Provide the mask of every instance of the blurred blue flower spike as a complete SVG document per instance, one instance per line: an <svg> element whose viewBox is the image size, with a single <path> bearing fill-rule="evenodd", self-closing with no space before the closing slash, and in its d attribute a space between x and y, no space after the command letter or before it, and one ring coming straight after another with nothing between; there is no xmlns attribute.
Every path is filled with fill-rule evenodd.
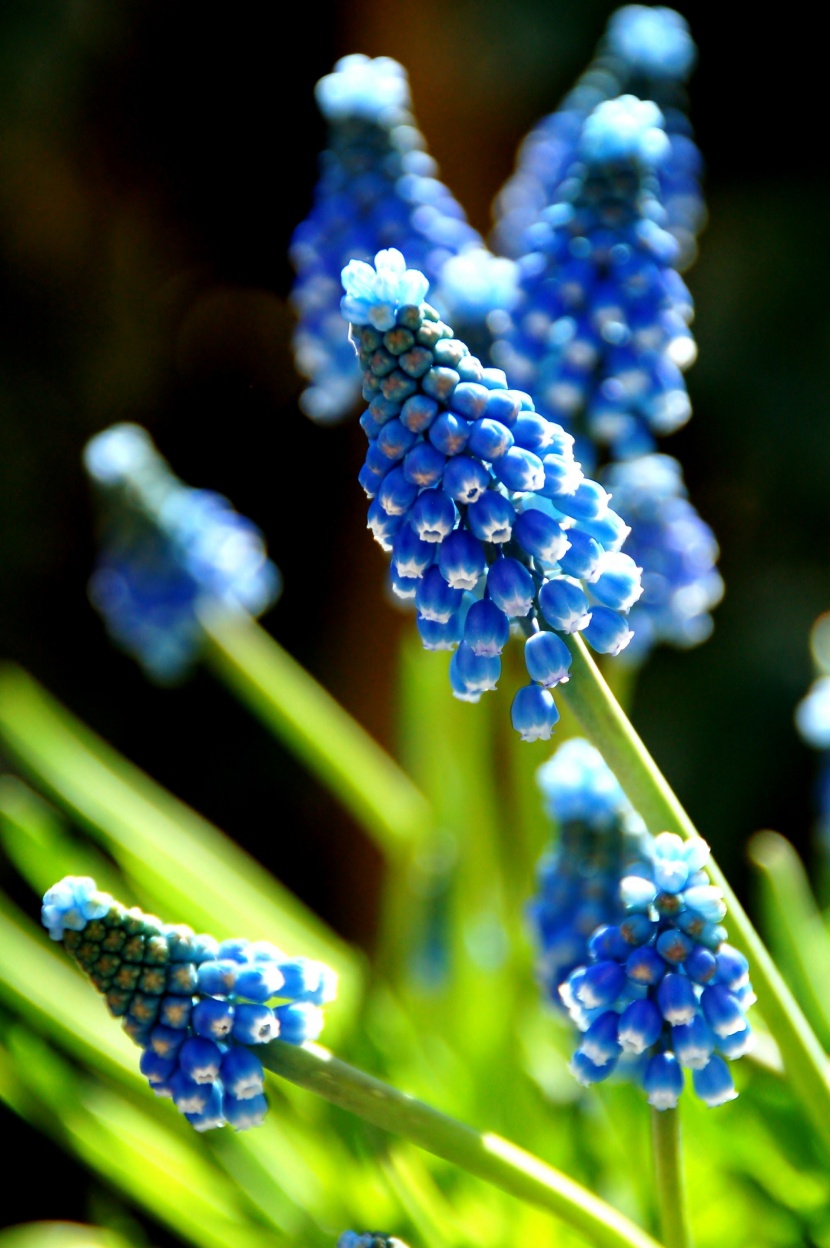
<svg viewBox="0 0 830 1248"><path fill-rule="evenodd" d="M573 456L571 436L536 411L528 394L508 388L504 372L482 365L424 300L428 287L425 275L407 267L400 251L379 252L374 266L354 260L343 270L343 308L363 371L363 396L369 405L360 420L371 445L358 479L371 500L367 522L384 550L391 552L391 585L398 597L413 600L425 648L455 650L449 672L454 695L474 703L499 680L501 652L513 624L525 636L525 663L533 683L520 690L513 704L513 724L525 740L548 739L558 716L550 689L568 678L570 654L559 634L581 631L595 650L616 655L632 637L625 618L641 591L638 566L620 550L628 530L600 485L584 476Z"/></svg>
<svg viewBox="0 0 830 1248"><path fill-rule="evenodd" d="M816 790L818 813L817 831L825 852L830 848L830 611L818 617L811 630L810 641L811 652L817 674L807 693L796 708L795 721L800 734L806 743L820 752L821 765Z"/></svg>
<svg viewBox="0 0 830 1248"><path fill-rule="evenodd" d="M338 1239L336 1248L408 1248L405 1244L397 1238L374 1232L358 1233L350 1230L344 1232Z"/></svg>
<svg viewBox="0 0 830 1248"><path fill-rule="evenodd" d="M527 233L548 206L556 201L577 155L582 128L590 112L604 101L626 93L657 103L663 114L669 148L656 173L666 216L666 227L678 243L677 264L682 270L694 260L697 235L706 217L699 183L703 165L687 119L684 84L696 61L696 49L684 17L669 8L627 5L614 13L592 64L556 112L542 119L526 138L520 150L516 170L497 197L494 248L501 254L517 259L534 249Z"/></svg>
<svg viewBox="0 0 830 1248"><path fill-rule="evenodd" d="M450 191L437 178L437 170L411 113L407 72L394 59L347 55L316 86L317 103L329 124L329 146L322 158L319 180L310 214L295 230L290 253L297 275L291 298L299 320L293 344L298 371L310 381L299 402L306 415L321 423L333 423L349 415L359 400L359 385L339 317L340 271L350 259L370 260L377 251L394 246L404 251L410 262L435 283L446 261L469 251L474 252L461 271L477 273L462 311L480 325L492 307L510 299L515 283L513 263L491 257ZM450 274L446 292L451 301L458 289L457 275Z"/></svg>
<svg viewBox="0 0 830 1248"><path fill-rule="evenodd" d="M599 752L584 739L571 739L559 747L551 759L537 770L537 779L544 798L546 811L559 830L555 846L541 858L537 871L538 893L527 909L538 949L537 972L541 986L555 1006L563 1007L559 990L572 971L588 962L588 939L599 926L618 923L625 917L618 889L625 870L639 858L645 829Z"/></svg>
<svg viewBox="0 0 830 1248"><path fill-rule="evenodd" d="M628 95L600 103L581 124L574 157L552 203L527 232L528 247L520 262L519 296L512 316L503 318L505 328L491 352L512 383L532 391L541 411L576 434L579 457L590 467L600 445L614 458L631 458L653 450L656 436L675 432L692 413L682 372L697 354L689 327L694 305L677 268L679 244L668 230L658 174L671 152L662 114L654 103Z"/></svg>
<svg viewBox="0 0 830 1248"><path fill-rule="evenodd" d="M587 1086L605 1079L615 1072L642 1084L649 1101L658 1111L676 1107L683 1085L683 1071L691 1069L694 1092L710 1107L721 1104L737 1096L725 1058L732 1061L750 1050L753 1038L744 1013L755 999L749 980L747 959L728 945L721 922L726 910L720 889L711 885L704 868L709 856L708 846L699 838L685 842L671 832L642 840L642 854L620 881L618 899L624 917L596 928L589 938L586 963L574 969L560 988L560 995L582 1036L572 1061L574 1077Z"/></svg>
<svg viewBox="0 0 830 1248"><path fill-rule="evenodd" d="M188 487L175 477L143 428L132 424L118 424L93 437L84 451L84 464L102 502L104 529L99 557L90 584L90 596L115 642L140 662L148 676L163 684L176 681L186 674L198 657L202 639L195 606L204 597L259 615L275 602L282 581L276 567L267 557L263 536L253 523L236 513L226 499L213 492Z"/></svg>
<svg viewBox="0 0 830 1248"><path fill-rule="evenodd" d="M52 939L61 942L105 998L108 1008L143 1052L138 1066L157 1096L169 1097L198 1132L229 1124L241 1131L260 1124L267 1113L263 1068L254 1048L277 1037L295 1045L316 1039L322 1027L322 1005L334 998L337 978L326 965L302 958L291 959L270 943L237 939L220 942L182 926L167 925L137 909L128 909L97 888L92 878L68 876L49 889L43 898L42 921Z"/></svg>
<svg viewBox="0 0 830 1248"><path fill-rule="evenodd" d="M626 550L642 569L643 594L630 613L630 623L635 635L625 655L627 663L644 662L654 645L664 643L681 648L690 648L706 640L712 632L711 611L723 596L723 581L716 567L719 551L715 536L687 498L681 466L675 459L658 453L609 466L599 475L631 528Z"/></svg>

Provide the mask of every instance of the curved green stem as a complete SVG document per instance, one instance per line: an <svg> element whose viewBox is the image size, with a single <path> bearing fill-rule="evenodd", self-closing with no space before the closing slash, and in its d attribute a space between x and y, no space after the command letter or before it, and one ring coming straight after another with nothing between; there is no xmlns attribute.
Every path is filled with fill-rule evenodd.
<svg viewBox="0 0 830 1248"><path fill-rule="evenodd" d="M388 856L396 856L430 832L433 822L429 804L402 769L314 678L247 614L204 602L198 611L207 644L205 657L213 669L252 712L327 785Z"/></svg>
<svg viewBox="0 0 830 1248"><path fill-rule="evenodd" d="M682 1169L682 1156L679 1111L675 1109L659 1110L651 1108L652 1136L656 1191L659 1209L662 1240L666 1248L691 1248L692 1243L689 1225L685 1186Z"/></svg>
<svg viewBox="0 0 830 1248"><path fill-rule="evenodd" d="M274 1073L379 1127L395 1134L489 1182L521 1200L549 1210L602 1248L660 1248L654 1239L605 1202L567 1176L499 1136L474 1130L334 1057L316 1046L297 1047L275 1040L258 1051L264 1065Z"/></svg>
<svg viewBox="0 0 830 1248"><path fill-rule="evenodd" d="M562 687L563 696L588 737L598 749L653 834L668 829L690 838L700 835L606 685L580 637L567 638L573 659L570 681ZM713 859L706 866L712 882L721 889L728 908L731 942L749 958L753 982L758 993L759 1007L780 1050L785 1069L805 1112L830 1148L830 1079L827 1056L747 915Z"/></svg>

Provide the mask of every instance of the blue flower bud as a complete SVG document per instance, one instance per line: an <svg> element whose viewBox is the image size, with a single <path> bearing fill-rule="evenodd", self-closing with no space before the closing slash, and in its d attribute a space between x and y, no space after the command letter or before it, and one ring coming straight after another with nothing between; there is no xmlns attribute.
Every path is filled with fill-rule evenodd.
<svg viewBox="0 0 830 1248"><path fill-rule="evenodd" d="M467 614L464 626L464 640L474 654L491 657L500 654L509 637L509 618L489 598L472 603Z"/></svg>
<svg viewBox="0 0 830 1248"><path fill-rule="evenodd" d="M526 568L515 559L508 557L501 557L492 564L488 572L487 586L490 597L497 607L510 617L525 617L531 608L535 594L535 587L532 578Z"/></svg>
<svg viewBox="0 0 830 1248"><path fill-rule="evenodd" d="M686 1068L697 1070L702 1069L708 1062L715 1048L715 1037L710 1027L701 1014L696 1013L689 1023L673 1026L671 1032L673 1050L680 1064Z"/></svg>
<svg viewBox="0 0 830 1248"><path fill-rule="evenodd" d="M611 961L603 961L590 966L586 970L579 983L574 990L574 994L583 1006L589 1009L612 1005L625 987L625 973L618 963Z"/></svg>
<svg viewBox="0 0 830 1248"><path fill-rule="evenodd" d="M454 457L448 462L444 471L443 488L456 502L464 504L474 504L485 495L491 485L491 476L485 466L478 461L466 455L461 454Z"/></svg>
<svg viewBox="0 0 830 1248"><path fill-rule="evenodd" d="M419 487L407 479L401 467L394 467L387 473L379 487L377 495L377 500L387 515L395 517L405 515L418 495Z"/></svg>
<svg viewBox="0 0 830 1248"><path fill-rule="evenodd" d="M233 1023L234 1013L234 1006L228 1001L205 996L194 1007L192 1015L192 1027L196 1034L217 1041L223 1040L230 1034Z"/></svg>
<svg viewBox="0 0 830 1248"><path fill-rule="evenodd" d="M715 1053L704 1068L693 1070L693 1083L696 1094L710 1107L721 1105L736 1098L737 1094L731 1074L722 1058Z"/></svg>
<svg viewBox="0 0 830 1248"><path fill-rule="evenodd" d="M275 1013L278 1020L280 1038L289 1043L300 1044L317 1039L322 1029L323 1023L322 1012L319 1007L309 1002L298 1002L293 1004L277 1007Z"/></svg>
<svg viewBox="0 0 830 1248"><path fill-rule="evenodd" d="M420 615L429 620L446 623L460 607L463 590L450 587L437 565L429 568L420 581L416 595L416 604Z"/></svg>
<svg viewBox="0 0 830 1248"><path fill-rule="evenodd" d="M620 552L606 552L601 558L598 577L592 582L591 593L602 604L617 611L628 611L642 594L640 570L628 554Z"/></svg>
<svg viewBox="0 0 830 1248"><path fill-rule="evenodd" d="M410 525L406 524L399 531L395 538L392 550L392 564L400 576L417 579L423 576L433 562L436 548L434 543L424 542Z"/></svg>
<svg viewBox="0 0 830 1248"><path fill-rule="evenodd" d="M268 1105L266 1097L261 1094L240 1099L227 1092L224 1097L223 1112L226 1120L236 1131L247 1130L262 1124L267 1113Z"/></svg>
<svg viewBox="0 0 830 1248"><path fill-rule="evenodd" d="M653 1001L646 997L632 1002L625 1008L619 1018L618 1036L620 1044L626 1053L641 1054L651 1047L659 1038L663 1025L663 1018Z"/></svg>
<svg viewBox="0 0 830 1248"><path fill-rule="evenodd" d="M675 1109L683 1089L683 1072L672 1052L664 1052L653 1055L648 1062L643 1080L643 1085L648 1095L648 1103L658 1110Z"/></svg>
<svg viewBox="0 0 830 1248"><path fill-rule="evenodd" d="M274 1011L265 1005L241 1003L236 1004L231 1034L238 1044L255 1044L266 1043L280 1035L280 1027Z"/></svg>
<svg viewBox="0 0 830 1248"><path fill-rule="evenodd" d="M501 662L499 656L486 656L477 654L463 641L453 656L450 666L450 678L454 690L466 700L471 695L477 696L484 692L496 689L501 670Z"/></svg>
<svg viewBox="0 0 830 1248"><path fill-rule="evenodd" d="M453 650L458 644L462 635L462 614L457 610L448 620L442 622L432 619L427 619L419 615L415 621L424 647L429 650Z"/></svg>
<svg viewBox="0 0 830 1248"><path fill-rule="evenodd" d="M532 684L519 689L514 697L511 709L512 725L525 741L545 740L549 739L555 725L558 721L559 715L552 696L548 691L535 684Z"/></svg>
<svg viewBox="0 0 830 1248"><path fill-rule="evenodd" d="M578 1050L596 1066L604 1066L610 1062L614 1063L620 1056L621 1046L618 1040L618 1029L619 1017L612 1009L603 1013L592 1023L584 1034Z"/></svg>
<svg viewBox="0 0 830 1248"><path fill-rule="evenodd" d="M257 1003L265 1003L275 996L280 995L284 985L284 978L280 969L273 965L264 964L245 968L240 970L236 979L235 992L237 997Z"/></svg>
<svg viewBox="0 0 830 1248"><path fill-rule="evenodd" d="M631 980L651 986L659 983L666 972L666 964L653 947L649 946L643 946L636 949L628 955L625 965L626 973Z"/></svg>
<svg viewBox="0 0 830 1248"><path fill-rule="evenodd" d="M179 1065L184 1074L198 1084L211 1083L218 1077L222 1058L222 1051L216 1043L204 1037L194 1036L184 1041L178 1057Z"/></svg>
<svg viewBox="0 0 830 1248"><path fill-rule="evenodd" d="M569 546L559 558L560 568L570 577L591 582L596 578L603 553L603 548L596 540L580 529L574 528L567 532Z"/></svg>
<svg viewBox="0 0 830 1248"><path fill-rule="evenodd" d="M212 1085L205 1085L208 1096L203 1109L197 1112L190 1112L184 1111L185 1116L195 1130L202 1132L223 1126L226 1121L224 1114L224 1097L220 1084L216 1083Z"/></svg>
<svg viewBox="0 0 830 1248"><path fill-rule="evenodd" d="M226 996L233 993L240 964L228 958L203 963L198 969L198 987L200 992L206 996Z"/></svg>
<svg viewBox="0 0 830 1248"><path fill-rule="evenodd" d="M161 1057L154 1049L148 1048L143 1051L139 1064L139 1069L151 1085L166 1085L177 1068L177 1057Z"/></svg>
<svg viewBox="0 0 830 1248"><path fill-rule="evenodd" d="M467 531L457 529L441 543L438 553L438 566L446 582L453 588L470 591L475 589L486 570L486 562L481 543Z"/></svg>
<svg viewBox="0 0 830 1248"><path fill-rule="evenodd" d="M446 411L441 413L430 427L428 435L430 441L443 455L452 456L459 454L466 447L470 434L471 427L465 419L450 411Z"/></svg>
<svg viewBox="0 0 830 1248"><path fill-rule="evenodd" d="M496 460L493 466L495 474L508 490L516 492L532 492L541 490L545 480L545 471L541 459L532 452L514 445Z"/></svg>
<svg viewBox="0 0 830 1248"><path fill-rule="evenodd" d="M470 506L467 517L471 530L479 540L496 544L504 544L510 540L515 516L514 508L507 498L500 494L490 490Z"/></svg>
<svg viewBox="0 0 830 1248"><path fill-rule="evenodd" d="M714 984L704 988L701 998L701 1005L707 1021L717 1036L724 1037L743 1031L746 1025L746 1020L738 1000L723 984Z"/></svg>
<svg viewBox="0 0 830 1248"><path fill-rule="evenodd" d="M367 515L367 526L372 532L376 540L384 550L391 551L394 538L405 519L405 515L401 513L392 515L385 511L377 498L370 505Z"/></svg>
<svg viewBox="0 0 830 1248"><path fill-rule="evenodd" d="M400 416L401 422L409 429L416 433L424 433L438 414L440 409L437 401L420 392L408 398L402 405Z"/></svg>
<svg viewBox="0 0 830 1248"><path fill-rule="evenodd" d="M564 532L559 522L539 509L531 508L518 514L513 526L515 537L526 553L547 564L553 564L559 562L569 547L573 532Z"/></svg>
<svg viewBox="0 0 830 1248"><path fill-rule="evenodd" d="M584 629L586 639L594 650L603 654L618 655L628 644L634 635L624 617L614 610L601 606L592 606L590 618Z"/></svg>
<svg viewBox="0 0 830 1248"><path fill-rule="evenodd" d="M507 452L514 444L514 437L511 431L504 425L490 418L485 417L475 421L471 426L469 440L469 451L483 460L491 463L497 460Z"/></svg>
<svg viewBox="0 0 830 1248"><path fill-rule="evenodd" d="M545 618L552 628L562 632L573 633L585 629L592 619L586 595L579 585L568 579L561 577L543 583L538 596L539 604Z"/></svg>
<svg viewBox="0 0 830 1248"><path fill-rule="evenodd" d="M245 1100L261 1094L264 1087L264 1071L260 1060L250 1049L237 1045L227 1050L221 1060L221 1078L224 1086L229 1093L238 1100Z"/></svg>
<svg viewBox="0 0 830 1248"><path fill-rule="evenodd" d="M422 488L436 486L441 482L447 463L447 458L429 442L420 441L406 454L403 464L403 472L406 480Z"/></svg>
<svg viewBox="0 0 830 1248"><path fill-rule="evenodd" d="M172 1098L177 1108L184 1114L200 1114L206 1111L210 1102L213 1087L213 1083L197 1083L182 1070L178 1069L169 1080L172 1091Z"/></svg>
<svg viewBox="0 0 830 1248"><path fill-rule="evenodd" d="M698 1000L691 983L686 977L674 972L667 972L657 989L657 1002L665 1020L672 1026L690 1023L696 1013Z"/></svg>
<svg viewBox="0 0 830 1248"><path fill-rule="evenodd" d="M458 513L455 505L450 497L441 490L435 489L428 489L419 494L409 513L409 521L413 529L423 541L433 543L440 542L454 529Z"/></svg>
<svg viewBox="0 0 830 1248"><path fill-rule="evenodd" d="M532 679L548 689L568 679L571 662L571 655L566 645L556 634L546 631L542 631L526 639L524 652L527 669Z"/></svg>

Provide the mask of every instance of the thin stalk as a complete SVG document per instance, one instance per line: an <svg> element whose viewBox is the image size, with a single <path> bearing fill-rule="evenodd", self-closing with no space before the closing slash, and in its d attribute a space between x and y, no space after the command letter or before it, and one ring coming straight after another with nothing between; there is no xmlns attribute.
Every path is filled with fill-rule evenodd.
<svg viewBox="0 0 830 1248"><path fill-rule="evenodd" d="M567 638L573 659L571 678L562 688L562 694L584 730L601 754L652 833L670 829L689 839L700 835L608 688L580 637ZM827 1056L736 896L712 858L706 866L712 882L721 889L727 906L731 940L750 960L752 980L758 993L759 1007L780 1050L785 1069L804 1110L825 1142L830 1148L830 1079Z"/></svg>
<svg viewBox="0 0 830 1248"><path fill-rule="evenodd" d="M662 1240L666 1248L692 1248L683 1171L680 1121L678 1109L658 1110L652 1107L651 1115L655 1184L659 1209Z"/></svg>
<svg viewBox="0 0 830 1248"><path fill-rule="evenodd" d="M419 841L432 829L433 819L428 803L402 769L321 685L248 615L205 602L198 611L207 644L206 661L243 703L326 785L374 839L385 854L392 857Z"/></svg>
<svg viewBox="0 0 830 1248"><path fill-rule="evenodd" d="M377 1127L400 1136L518 1198L553 1213L601 1248L659 1248L658 1242L608 1204L570 1178L506 1140L494 1134L478 1132L332 1056L316 1046L296 1047L277 1040L258 1050L265 1067L283 1078L320 1096Z"/></svg>

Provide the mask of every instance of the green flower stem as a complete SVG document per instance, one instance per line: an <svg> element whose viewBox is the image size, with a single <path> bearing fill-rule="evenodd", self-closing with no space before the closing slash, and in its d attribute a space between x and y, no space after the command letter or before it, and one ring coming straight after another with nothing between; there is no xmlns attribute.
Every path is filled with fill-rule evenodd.
<svg viewBox="0 0 830 1248"><path fill-rule="evenodd" d="M573 1180L497 1135L479 1132L331 1056L316 1046L297 1047L275 1040L257 1051L265 1066L274 1073L356 1115L375 1126L401 1136L429 1152L489 1182L521 1200L543 1208L557 1216L601 1248L660 1248L655 1240L612 1207Z"/></svg>
<svg viewBox="0 0 830 1248"><path fill-rule="evenodd" d="M700 836L689 817L617 703L579 636L567 639L573 658L571 678L561 689L564 698L583 729L617 777L628 797L653 834L668 829L688 838ZM706 866L711 879L722 891L729 913L730 941L748 957L760 1009L779 1048L785 1069L803 1108L826 1143L830 1147L830 1077L827 1058L801 1010L748 917L717 865L712 859Z"/></svg>
<svg viewBox="0 0 830 1248"><path fill-rule="evenodd" d="M207 640L207 662L240 699L333 792L389 857L396 857L432 830L432 813L425 798L399 766L345 710L269 634L244 613L204 603L198 614Z"/></svg>
<svg viewBox="0 0 830 1248"><path fill-rule="evenodd" d="M656 1190L659 1209L662 1240L666 1248L691 1248L692 1243L688 1221L688 1212L682 1166L681 1136L679 1110L669 1109L661 1111L651 1108L652 1137Z"/></svg>

